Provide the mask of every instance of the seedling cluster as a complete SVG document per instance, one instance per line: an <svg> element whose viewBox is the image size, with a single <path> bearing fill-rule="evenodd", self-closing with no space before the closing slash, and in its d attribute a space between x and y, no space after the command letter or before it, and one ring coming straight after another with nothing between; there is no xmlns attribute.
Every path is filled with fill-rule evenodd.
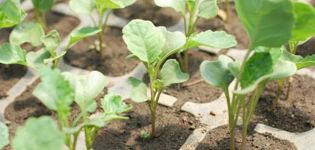
<svg viewBox="0 0 315 150"><path fill-rule="evenodd" d="M27 67L40 77L40 82L31 93L54 115L27 119L23 126L16 131L14 137L9 140L9 128L0 120L0 149L8 145L14 150L60 150L65 149L76 150L79 136L83 134L85 141L85 149L91 150L99 131L115 120L125 120L129 118L125 114L132 110L132 106L124 102L119 93L102 93L109 84L109 79L99 71L92 71L83 75L62 71L59 65L63 58L74 45L86 38L97 36L98 40L96 49L100 51L107 45L112 43L104 43L104 31L113 10L122 9L134 4L136 0L70 0L68 4L74 13L89 16L93 23L93 27L82 27L75 29L69 34L69 38L62 39L56 29L50 30L45 13L50 12L56 2L52 0L32 0L35 21L25 20L27 13L21 7L20 0L1 0L0 5L0 29L12 28L8 42L0 44L0 63L7 65L21 65ZM236 149L235 136L238 119L242 119L242 143L239 149L245 150L248 128L257 105L266 87L269 82L276 81L278 93L271 108L275 108L282 92L284 81L291 78L298 70L315 65L315 55L303 57L296 54L299 46L315 35L315 9L310 5L292 0L235 0L235 8L242 24L248 35L250 43L243 60L236 60L224 54L218 56L215 60L202 62L200 66L200 72L203 79L208 83L224 92L227 104L230 141L230 150ZM215 31L211 30L196 32L196 24L199 18L211 19L217 16L219 9L217 0L153 0L158 7L169 7L174 9L182 16L184 31L169 31L165 26L156 26L150 21L138 19L131 20L122 28L122 37L131 55L127 59L136 59L144 65L148 76L147 82L135 77L130 77L127 84L131 85L130 92L130 99L137 103L146 103L150 111L151 132L141 131L140 136L144 139L158 138L156 131L156 123L161 115L157 110L161 94L172 85L179 85L178 88L183 88L180 84L187 81L190 76L187 50L197 50L202 46L211 48L226 49L236 46L237 42L233 36L223 31ZM289 95L292 80L290 80L286 95ZM226 1L226 6L229 10L230 1Z"/></svg>

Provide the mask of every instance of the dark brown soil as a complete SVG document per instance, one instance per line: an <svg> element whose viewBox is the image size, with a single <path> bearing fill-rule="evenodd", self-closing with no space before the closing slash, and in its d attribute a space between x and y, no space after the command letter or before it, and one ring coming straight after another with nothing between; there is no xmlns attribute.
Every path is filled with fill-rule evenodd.
<svg viewBox="0 0 315 150"><path fill-rule="evenodd" d="M120 17L124 18L128 20L137 19L149 20L153 22L155 25L162 26L170 26L174 25L179 22L179 21L181 17L176 11L170 8L161 8L155 5L153 1L154 0L136 0L138 1L134 4L124 9L114 11L114 14Z"/></svg>
<svg viewBox="0 0 315 150"><path fill-rule="evenodd" d="M234 4L231 3L231 12L227 23L224 21L218 16L214 18L209 20L203 19L202 18L198 21L196 26L196 30L200 32L203 31L209 30L218 31L222 30L225 31L230 34L234 35L238 43L239 44L235 47L241 49L247 49L249 46L249 40L247 34L244 29L241 23L234 7Z"/></svg>
<svg viewBox="0 0 315 150"><path fill-rule="evenodd" d="M280 140L268 135L263 135L258 133L254 133L252 128L251 127L245 148L248 150L296 150L295 146L291 143L287 141L283 140ZM228 126L223 126L213 130L208 133L205 139L201 142L197 148L197 150L229 150L229 145L230 140L229 135L229 131ZM239 148L241 144L241 130L237 130L236 133L236 138L235 143L237 145L235 146Z"/></svg>
<svg viewBox="0 0 315 150"><path fill-rule="evenodd" d="M212 60L216 59L216 56L211 54L200 51L191 50L190 52L189 50L189 67L190 79L183 84L183 87L179 88L179 85L175 85L166 89L166 93L167 93L178 98L176 105L180 107L181 106L186 102L191 101L189 102L202 103L206 103L216 99L223 93L220 89L213 87L207 83L203 81L203 80L200 74L199 69L201 63L206 60Z"/></svg>
<svg viewBox="0 0 315 150"><path fill-rule="evenodd" d="M315 102L314 98L315 94L313 91L315 90L315 80L309 77L297 75L295 75L288 100L284 100L285 96L283 95L276 108L273 112L271 109L272 101L275 100L276 94L276 90L277 88L275 83L269 83L259 103L254 117L253 122L263 123L270 126L284 130L292 132L303 132L311 130L315 127ZM283 91L286 93L287 83Z"/></svg>
<svg viewBox="0 0 315 150"><path fill-rule="evenodd" d="M151 139L143 139L139 136L141 131L145 131L149 132L150 128L150 117L149 110L148 106L144 103L140 104L133 104L134 107L132 112L128 113L129 120L121 121L117 121L110 124L102 131L101 131L96 139L94 146L94 150L104 150L104 148L111 150L156 150L160 149L171 150L178 150L192 132L196 126L196 120L190 115L179 110L175 108L170 108L158 105L158 109L157 132L158 137Z"/></svg>
<svg viewBox="0 0 315 150"><path fill-rule="evenodd" d="M297 54L302 56L304 57L306 56L315 54L315 38L311 38L311 39L307 41L307 42L302 45L299 46L297 52Z"/></svg>
<svg viewBox="0 0 315 150"><path fill-rule="evenodd" d="M122 39L122 34L121 29L117 28L108 27L103 35L105 35L104 42L106 46L100 53L94 49L89 47L93 46L96 40L96 37L87 38L73 47L71 50L69 50L64 59L68 63L74 66L85 69L90 70L97 70L107 75L114 76L120 76L130 72L135 68L138 63L138 61L131 59L126 58L129 54L128 50Z"/></svg>

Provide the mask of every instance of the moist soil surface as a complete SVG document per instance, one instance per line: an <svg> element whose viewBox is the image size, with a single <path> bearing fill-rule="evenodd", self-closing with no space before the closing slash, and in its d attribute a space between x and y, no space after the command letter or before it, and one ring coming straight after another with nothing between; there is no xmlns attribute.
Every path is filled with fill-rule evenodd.
<svg viewBox="0 0 315 150"><path fill-rule="evenodd" d="M148 20L152 21L155 25L162 26L170 26L174 25L179 22L179 21L181 17L176 11L170 8L163 8L159 7L154 4L153 0L137 0L134 4L124 9L114 11L114 14L120 17L127 19L127 20L138 19Z"/></svg>
<svg viewBox="0 0 315 150"><path fill-rule="evenodd" d="M131 119L123 121L116 121L112 123L100 132L94 144L94 150L102 150L105 148L111 150L156 150L160 149L171 150L178 150L184 143L188 137L198 125L196 120L189 114L181 111L177 108L172 108L166 107L159 105L157 111L157 137L152 139L147 139L141 138L141 131L145 131L149 133L151 128L150 115L148 106L144 103L138 104L133 103L133 111L126 115Z"/></svg>
<svg viewBox="0 0 315 150"><path fill-rule="evenodd" d="M204 81L201 76L199 69L200 65L203 61L207 60L211 61L216 59L216 56L202 51L200 51L192 50L188 52L189 54L189 69L190 79L184 83L180 85L174 85L166 89L165 92L166 93L173 96L178 98L178 100L175 105L181 107L185 102L206 103L215 100L221 96L222 92L223 91L217 88L216 88L205 82Z"/></svg>
<svg viewBox="0 0 315 150"><path fill-rule="evenodd" d="M77 44L71 49L67 53L64 58L65 62L73 66L89 70L98 70L106 75L113 76L121 76L126 74L130 72L135 68L138 63L138 61L131 59L126 58L129 54L128 50L122 39L122 34L121 29L113 27L107 27L104 33L104 38L103 43L107 45L99 53L95 48L95 42L97 39L94 35L94 37L87 38Z"/></svg>

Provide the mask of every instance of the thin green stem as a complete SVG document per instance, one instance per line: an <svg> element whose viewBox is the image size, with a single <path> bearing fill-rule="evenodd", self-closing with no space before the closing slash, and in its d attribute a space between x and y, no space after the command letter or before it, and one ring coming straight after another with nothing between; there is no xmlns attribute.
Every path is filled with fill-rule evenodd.
<svg viewBox="0 0 315 150"><path fill-rule="evenodd" d="M279 101L282 94L283 84L284 80L278 80L277 83L277 93L276 98L273 102L272 106L272 110L276 110L275 109Z"/></svg>

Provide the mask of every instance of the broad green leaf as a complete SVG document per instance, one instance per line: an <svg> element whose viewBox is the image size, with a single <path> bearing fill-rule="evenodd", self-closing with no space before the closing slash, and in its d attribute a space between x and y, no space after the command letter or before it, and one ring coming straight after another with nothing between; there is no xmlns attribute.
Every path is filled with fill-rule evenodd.
<svg viewBox="0 0 315 150"><path fill-rule="evenodd" d="M43 116L45 117L35 118L31 118L26 121L25 126L22 127L18 129L12 143L13 150L63 150L64 142L64 137L63 133L59 130L57 125L51 117Z"/></svg>
<svg viewBox="0 0 315 150"><path fill-rule="evenodd" d="M210 19L216 16L217 16L219 9L217 4L217 0L201 0L200 4L199 5L199 9L198 16L206 19Z"/></svg>
<svg viewBox="0 0 315 150"><path fill-rule="evenodd" d="M154 0L154 1L157 6L164 7L170 7L181 13L183 15L187 14L186 13L185 6L186 8L185 4L186 6L186 1L184 0Z"/></svg>
<svg viewBox="0 0 315 150"><path fill-rule="evenodd" d="M108 83L108 81L106 77L101 73L97 71L93 71L86 75L79 75L71 73L67 73L69 72L63 74L64 76L70 83L74 88L75 92L75 101L80 107L82 111L94 112L96 108L96 101L95 99L101 92Z"/></svg>
<svg viewBox="0 0 315 150"><path fill-rule="evenodd" d="M57 111L58 115L59 116L64 118L60 118L63 119L67 118L70 113L70 105L72 104L74 97L74 91L72 87L68 81L63 77L59 70L51 70L50 68L47 67L40 69L39 72L41 79L41 83L37 86L33 92L33 95L39 99L45 106L51 110Z"/></svg>
<svg viewBox="0 0 315 150"><path fill-rule="evenodd" d="M137 1L135 0L110 0L112 1L118 4L119 4L120 7L118 8L124 8L133 4Z"/></svg>
<svg viewBox="0 0 315 150"><path fill-rule="evenodd" d="M184 81L188 80L189 76L187 73L183 73L181 70L179 63L174 59L170 59L166 61L161 70L160 75L161 79L163 83L163 86L168 86L172 84L186 82Z"/></svg>
<svg viewBox="0 0 315 150"><path fill-rule="evenodd" d="M163 48L166 42L166 40L160 28L155 27L152 22L148 21L140 20L136 19L128 23L123 29L123 38L128 47L129 51L139 58L141 60L145 62L151 63L155 61L159 56L162 52L162 48Z"/></svg>
<svg viewBox="0 0 315 150"><path fill-rule="evenodd" d="M188 43L186 47L189 48L197 47L200 46L204 46L216 48L229 48L235 46L237 43L234 37L235 36L230 35L223 31L216 31L214 32L210 30L197 34L193 35L189 38Z"/></svg>
<svg viewBox="0 0 315 150"><path fill-rule="evenodd" d="M235 93L240 94L245 94L249 93L253 91L263 82L268 81L277 80L288 77L294 75L297 69L295 64L293 62L284 60L283 61L282 57L273 57L279 59L273 59L272 53L268 52L264 52L258 53L257 52L247 61L246 61L243 73L241 77L242 77L240 81L242 90L236 91L235 92Z"/></svg>
<svg viewBox="0 0 315 150"><path fill-rule="evenodd" d="M102 13L109 9L115 9L124 8L134 3L137 0L95 0L95 4L98 11L98 12Z"/></svg>
<svg viewBox="0 0 315 150"><path fill-rule="evenodd" d="M54 4L54 0L32 0L32 3L35 9L45 13L46 12L47 12L52 8Z"/></svg>
<svg viewBox="0 0 315 150"><path fill-rule="evenodd" d="M0 63L5 64L17 64L26 65L26 51L18 46L12 45L8 43L6 43L0 46Z"/></svg>
<svg viewBox="0 0 315 150"><path fill-rule="evenodd" d="M92 13L93 9L95 9L95 4L93 0L70 0L69 3L70 8L75 12L79 14L88 14Z"/></svg>
<svg viewBox="0 0 315 150"><path fill-rule="evenodd" d="M293 8L290 0L236 0L236 9L241 21L243 24L249 36L251 43L251 50L259 46L272 47L279 47L283 45L288 42L291 37L291 31L294 24Z"/></svg>
<svg viewBox="0 0 315 150"><path fill-rule="evenodd" d="M20 24L11 32L10 37L10 43L16 45L20 45L24 43L29 43L33 45L34 46L40 46L41 44L41 38L44 34L44 31L40 24L33 22L27 22Z"/></svg>
<svg viewBox="0 0 315 150"><path fill-rule="evenodd" d="M20 23L24 18L26 16L25 13L18 4L14 3L16 2L12 0L5 0L1 3L0 4L0 29L3 28L10 27Z"/></svg>
<svg viewBox="0 0 315 150"><path fill-rule="evenodd" d="M56 55L56 50L60 44L61 40L59 33L55 30L51 31L46 35L42 37L41 36L41 41L44 45L47 50L49 51L52 56Z"/></svg>
<svg viewBox="0 0 315 150"><path fill-rule="evenodd" d="M48 65L45 62L46 59L50 58L51 55L50 54L47 50L43 49L40 50L35 52L28 52L26 56L26 61L28 66L38 69L42 67Z"/></svg>
<svg viewBox="0 0 315 150"><path fill-rule="evenodd" d="M138 103L147 102L145 101L149 100L149 97L147 95L147 86L141 81L135 78L131 77L128 80L129 84L131 85L130 98L134 101Z"/></svg>
<svg viewBox="0 0 315 150"><path fill-rule="evenodd" d="M233 60L227 56L223 55L219 56L218 60L214 61L204 61L201 65L200 67L201 75L206 82L216 87L225 89L228 88L229 84L233 81L234 77L230 71L229 70L229 64L233 62Z"/></svg>
<svg viewBox="0 0 315 150"><path fill-rule="evenodd" d="M120 115L122 113L129 111L132 107L123 102L122 98L120 96L116 95L110 93L105 96L102 101L102 107L104 111L105 114L113 114Z"/></svg>
<svg viewBox="0 0 315 150"><path fill-rule="evenodd" d="M0 144L0 149L1 149L7 145L9 144L9 130L7 126L2 122L0 120L0 139L1 137Z"/></svg>
<svg viewBox="0 0 315 150"><path fill-rule="evenodd" d="M79 41L90 36L92 36L102 31L98 28L94 27L84 27L82 28L81 28L72 32L70 35L70 40L69 45L71 46L75 44Z"/></svg>
<svg viewBox="0 0 315 150"><path fill-rule="evenodd" d="M162 49L163 51L161 55L162 57L168 54L174 52L172 51L177 50L181 48L185 45L186 41L186 36L181 32L170 32L164 27L159 27L163 34L166 40L164 47Z"/></svg>
<svg viewBox="0 0 315 150"><path fill-rule="evenodd" d="M304 41L311 37L315 35L315 27L314 29L315 23L315 9L311 5L299 2L293 2L294 10L296 21L292 31L293 33L291 40L292 41L297 41L295 42Z"/></svg>
<svg viewBox="0 0 315 150"><path fill-rule="evenodd" d="M241 71L241 62L237 60L235 60L235 61L228 64L228 68L231 73L234 77L239 78L239 75Z"/></svg>
<svg viewBox="0 0 315 150"><path fill-rule="evenodd" d="M301 69L313 66L315 65L315 55L310 55L312 56L307 56L303 58L301 58L298 62L297 60L296 65L298 69Z"/></svg>

